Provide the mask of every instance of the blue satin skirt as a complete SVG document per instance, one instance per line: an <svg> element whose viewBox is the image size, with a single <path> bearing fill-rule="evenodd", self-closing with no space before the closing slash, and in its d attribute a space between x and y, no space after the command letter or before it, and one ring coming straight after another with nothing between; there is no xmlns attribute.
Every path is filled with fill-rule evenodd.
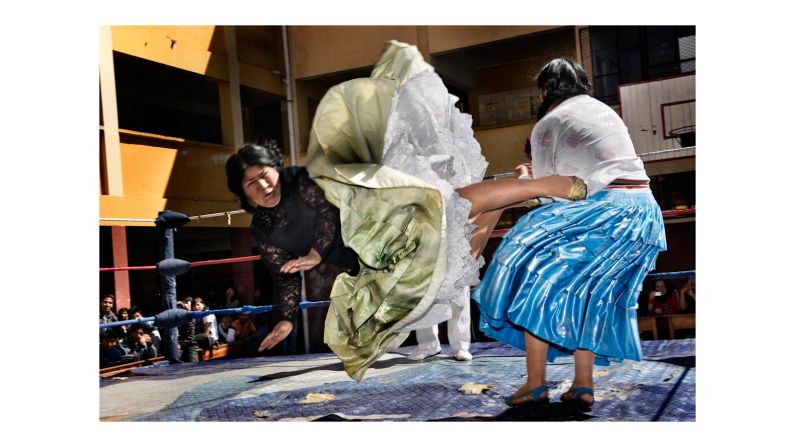
<svg viewBox="0 0 795 447"><path fill-rule="evenodd" d="M548 359L552 361L561 354L572 354L575 349L586 349L596 353L596 364L603 365L624 359L641 360L641 349L636 317L637 301L645 276L653 269L658 253L667 248L661 211L649 190L605 189L579 202L555 202L530 211L506 234L494 255L481 283L472 294L481 311L480 328L486 335L520 349L525 350L524 330L549 343Z"/></svg>

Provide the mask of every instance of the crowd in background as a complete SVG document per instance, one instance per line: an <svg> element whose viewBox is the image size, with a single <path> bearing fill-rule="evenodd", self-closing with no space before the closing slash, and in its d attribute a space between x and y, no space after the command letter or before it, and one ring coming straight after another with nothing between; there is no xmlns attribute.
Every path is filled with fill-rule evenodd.
<svg viewBox="0 0 795 447"><path fill-rule="evenodd" d="M217 317L212 314L192 320L178 328L179 362L198 362L198 349L209 350L224 344L234 345L238 356L249 356L264 355L258 351L260 343L270 330L272 325L270 313L256 315L235 314ZM131 362L151 359L163 355L162 337L157 328L149 322L117 326L100 330L100 368ZM206 300L201 297L183 296L177 303L177 308L192 311L199 311L236 308L241 306L234 289L230 287L225 292L221 300ZM116 300L113 294L103 294L100 299L100 323L134 320L146 317L138 307L115 309ZM278 351L277 354L293 354L297 352L297 324L294 324L293 332ZM255 294L255 299L259 299L259 289ZM213 292L208 292L208 296L215 296Z"/></svg>
<svg viewBox="0 0 795 447"><path fill-rule="evenodd" d="M261 342L271 329L273 324L269 312L257 315L236 314L217 317L211 314L200 319L192 320L178 328L179 360L183 362L194 362L198 360L197 349L208 350L223 344L234 344L239 356L251 356L264 355L257 350ZM100 367L151 359L163 355L161 334L151 322L125 325L100 330ZM651 290L640 295L638 314L653 316L679 314L694 314L696 306L695 289L695 276L691 276L684 281L680 287L674 287L669 280L657 280L651 283ZM228 287L222 297L205 299L201 297L183 296L177 303L177 308L192 311L235 308L242 306L233 288ZM115 297L111 294L103 294L100 300L100 323L134 320L146 317L139 307L115 309ZM294 324L292 333L276 354L297 354L297 329L299 325ZM255 302L259 301L259 289L255 293ZM208 297L216 297L209 288Z"/></svg>
<svg viewBox="0 0 795 447"><path fill-rule="evenodd" d="M645 294L641 294L639 306L639 314L653 316L679 314L695 314L696 308L696 295L695 276L688 277L680 288L675 288L669 280L657 280L653 282L652 289Z"/></svg>

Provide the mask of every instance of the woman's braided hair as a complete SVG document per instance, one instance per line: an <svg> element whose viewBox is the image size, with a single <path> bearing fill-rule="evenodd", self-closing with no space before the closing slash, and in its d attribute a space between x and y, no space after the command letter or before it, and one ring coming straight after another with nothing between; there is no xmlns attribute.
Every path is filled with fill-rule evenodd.
<svg viewBox="0 0 795 447"><path fill-rule="evenodd" d="M555 101L563 101L571 97L583 94L590 94L591 86L585 71L582 67L570 58L559 58L551 61L542 68L536 77L537 84L539 89L546 90L546 95L539 108L537 115L538 120L542 119Z"/></svg>

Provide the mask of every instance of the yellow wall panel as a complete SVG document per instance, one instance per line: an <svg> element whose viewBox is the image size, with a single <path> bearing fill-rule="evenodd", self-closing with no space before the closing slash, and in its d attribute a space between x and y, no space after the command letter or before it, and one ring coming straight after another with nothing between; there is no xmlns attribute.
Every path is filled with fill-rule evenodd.
<svg viewBox="0 0 795 447"><path fill-rule="evenodd" d="M220 80L225 81L229 80L228 65L221 27L158 27L114 26L112 30L113 34L113 50ZM276 55L269 55L264 60L255 64L239 62L240 84L282 96L284 92L280 76L272 72L284 64L273 65ZM256 61L256 57L264 57L262 52L252 54L251 47L244 48L245 61ZM177 38L172 36L190 36L194 39ZM182 30L181 34L176 32L181 28L188 28L192 30ZM268 64L273 68L262 68Z"/></svg>
<svg viewBox="0 0 795 447"><path fill-rule="evenodd" d="M173 149L164 148L134 144L121 144L122 160L122 173L124 181L125 196L133 197L164 198L168 187L177 151Z"/></svg>
<svg viewBox="0 0 795 447"><path fill-rule="evenodd" d="M299 79L372 66L382 51L385 42L394 39L415 45L418 39L416 26L290 26L289 31L291 59L293 67L293 77Z"/></svg>
<svg viewBox="0 0 795 447"><path fill-rule="evenodd" d="M238 61L254 66L271 70L277 70L284 73L284 60L282 47L281 26L235 26L236 42Z"/></svg>
<svg viewBox="0 0 795 447"><path fill-rule="evenodd" d="M428 26L430 52L433 54L446 52L452 50L483 44L559 28L561 26Z"/></svg>
<svg viewBox="0 0 795 447"><path fill-rule="evenodd" d="M239 81L241 85L267 92L272 94L282 96L286 95L284 83L279 75L272 72L271 70L243 63L239 63Z"/></svg>
<svg viewBox="0 0 795 447"><path fill-rule="evenodd" d="M233 200L233 196L226 186L225 164L233 149L224 146L183 143L174 148L149 145L122 143L122 156L125 197L158 198L204 201L224 201Z"/></svg>
<svg viewBox="0 0 795 447"><path fill-rule="evenodd" d="M180 25L176 26L168 25L163 26L138 26L138 28L147 29L155 35L165 36L176 41L176 45L182 45L201 50L210 51L217 54L226 55L226 50L223 33L223 28L220 26L188 26Z"/></svg>
<svg viewBox="0 0 795 447"><path fill-rule="evenodd" d="M218 79L228 80L227 60L224 54L212 52L205 48L187 43L182 44L179 40L172 42L172 37L157 27L115 26L111 28L113 33L113 49L120 52Z"/></svg>
<svg viewBox="0 0 795 447"><path fill-rule="evenodd" d="M507 172L512 172L517 165L524 163L528 161L524 153L524 148L525 140L529 137L532 130L532 125L528 123L518 125L476 130L474 134L481 146L481 150L483 155L489 163L486 173L486 175L490 175Z"/></svg>

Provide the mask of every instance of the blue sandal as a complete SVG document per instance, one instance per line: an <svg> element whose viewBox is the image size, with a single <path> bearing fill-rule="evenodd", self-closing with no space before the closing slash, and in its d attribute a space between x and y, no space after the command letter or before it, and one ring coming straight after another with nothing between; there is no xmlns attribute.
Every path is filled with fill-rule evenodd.
<svg viewBox="0 0 795 447"><path fill-rule="evenodd" d="M588 411L593 404L593 399L590 403L580 398L583 395L589 395L593 398L594 394L593 389L588 387L576 387L578 388L573 388L562 394L560 398L562 402L575 408L582 411Z"/></svg>
<svg viewBox="0 0 795 447"><path fill-rule="evenodd" d="M548 404L549 400L547 396L541 398L542 394L548 391L547 385L542 385L531 390L525 392L517 396L508 396L503 399L508 406L515 407L529 404L533 405L540 404ZM515 401L523 399L528 396L532 396L531 400L517 402Z"/></svg>

